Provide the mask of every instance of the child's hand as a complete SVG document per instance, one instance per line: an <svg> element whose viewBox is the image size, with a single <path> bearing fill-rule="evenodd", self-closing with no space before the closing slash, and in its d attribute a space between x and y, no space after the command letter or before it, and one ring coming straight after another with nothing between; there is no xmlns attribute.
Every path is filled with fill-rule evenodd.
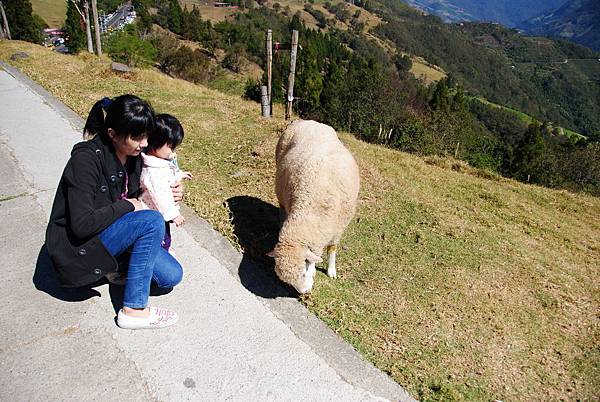
<svg viewBox="0 0 600 402"><path fill-rule="evenodd" d="M193 179L193 174L192 176L191 172L182 172L181 175L182 178L185 179L189 180Z"/></svg>
<svg viewBox="0 0 600 402"><path fill-rule="evenodd" d="M185 222L184 216L180 215L179 216L173 219L173 223L178 227L182 226Z"/></svg>
<svg viewBox="0 0 600 402"><path fill-rule="evenodd" d="M128 201L134 206L134 211L139 211L144 209L142 202L137 199L125 199Z"/></svg>

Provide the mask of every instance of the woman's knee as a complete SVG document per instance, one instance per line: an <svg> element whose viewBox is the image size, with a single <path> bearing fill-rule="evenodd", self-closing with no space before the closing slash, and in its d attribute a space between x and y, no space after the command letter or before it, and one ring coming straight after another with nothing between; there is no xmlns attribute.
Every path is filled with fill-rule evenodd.
<svg viewBox="0 0 600 402"><path fill-rule="evenodd" d="M174 287L182 281L183 277L183 269L179 262L174 258L165 250L161 249L158 257L156 261L153 276L154 282L160 287L167 288Z"/></svg>
<svg viewBox="0 0 600 402"><path fill-rule="evenodd" d="M137 211L138 217L144 221L149 229L154 231L158 231L164 237L165 226L165 222L163 217L161 213L157 211L153 210L143 210L141 211Z"/></svg>
<svg viewBox="0 0 600 402"><path fill-rule="evenodd" d="M168 273L162 272L161 275L153 275L153 279L156 284L159 288L172 288L178 285L182 281L183 277L183 271L180 266L179 269L174 269Z"/></svg>

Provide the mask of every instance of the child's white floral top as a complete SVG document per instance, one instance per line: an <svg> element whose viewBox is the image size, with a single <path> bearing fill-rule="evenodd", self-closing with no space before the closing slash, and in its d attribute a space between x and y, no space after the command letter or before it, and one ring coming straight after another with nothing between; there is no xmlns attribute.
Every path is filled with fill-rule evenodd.
<svg viewBox="0 0 600 402"><path fill-rule="evenodd" d="M170 186L182 179L182 173L178 167L175 153L172 153L169 160L164 159L142 153L143 165L140 181L143 192L139 199L149 208L160 212L166 221L170 221L179 216L180 212L179 206L174 200L172 190Z"/></svg>

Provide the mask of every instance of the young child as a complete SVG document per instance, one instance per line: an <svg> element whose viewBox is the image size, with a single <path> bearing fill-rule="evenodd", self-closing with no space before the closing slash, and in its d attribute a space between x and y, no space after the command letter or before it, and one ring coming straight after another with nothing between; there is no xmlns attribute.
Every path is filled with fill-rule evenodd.
<svg viewBox="0 0 600 402"><path fill-rule="evenodd" d="M142 153L143 165L140 181L143 192L139 199L149 208L161 212L166 222L166 229L165 238L162 245L164 249L169 250L171 239L169 227L169 221L180 227L185 221L177 204L174 200L171 185L183 179L192 179L192 173L181 171L178 166L175 151L176 147L182 143L184 136L184 131L179 121L174 117L168 114L158 114L156 118L156 129L148 137L148 145L146 153Z"/></svg>

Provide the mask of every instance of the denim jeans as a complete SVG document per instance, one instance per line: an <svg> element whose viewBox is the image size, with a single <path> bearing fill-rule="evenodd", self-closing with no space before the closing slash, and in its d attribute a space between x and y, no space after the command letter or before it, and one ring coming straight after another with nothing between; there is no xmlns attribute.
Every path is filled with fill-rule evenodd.
<svg viewBox="0 0 600 402"><path fill-rule="evenodd" d="M131 248L127 277L124 293L123 306L131 308L147 308L151 281L155 282L158 287L165 288L172 288L182 280L183 270L178 261L161 246L165 232L165 223L161 214L153 210L143 210L125 214L99 234L99 238L110 253L116 257Z"/></svg>

